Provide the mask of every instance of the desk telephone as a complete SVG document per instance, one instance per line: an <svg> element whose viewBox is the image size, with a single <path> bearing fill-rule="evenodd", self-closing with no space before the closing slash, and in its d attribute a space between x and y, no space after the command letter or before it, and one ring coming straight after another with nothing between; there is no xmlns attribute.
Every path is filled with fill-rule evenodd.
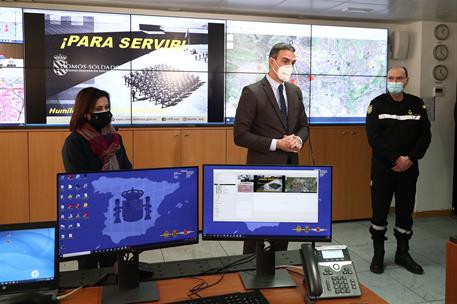
<svg viewBox="0 0 457 304"><path fill-rule="evenodd" d="M318 299L348 297L356 297L361 296L361 291L356 273L346 245L325 246L313 248L312 244L302 244L300 252L303 265L304 275L304 279L307 289L309 299Z"/></svg>

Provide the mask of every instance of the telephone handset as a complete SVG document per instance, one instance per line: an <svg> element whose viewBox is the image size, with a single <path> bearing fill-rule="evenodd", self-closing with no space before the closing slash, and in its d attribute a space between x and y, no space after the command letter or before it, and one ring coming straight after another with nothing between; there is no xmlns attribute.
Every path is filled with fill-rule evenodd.
<svg viewBox="0 0 457 304"><path fill-rule="evenodd" d="M307 289L309 299L316 299L348 297L354 297L361 296L361 291L353 263L350 258L348 249L346 245L325 246L313 248L312 244L302 244L300 252L304 273L304 279Z"/></svg>
<svg viewBox="0 0 457 304"><path fill-rule="evenodd" d="M302 244L300 252L301 256L304 274L304 283L306 284L308 295L309 293L310 298L314 298L320 296L323 292L317 262L314 252L314 250L311 244Z"/></svg>

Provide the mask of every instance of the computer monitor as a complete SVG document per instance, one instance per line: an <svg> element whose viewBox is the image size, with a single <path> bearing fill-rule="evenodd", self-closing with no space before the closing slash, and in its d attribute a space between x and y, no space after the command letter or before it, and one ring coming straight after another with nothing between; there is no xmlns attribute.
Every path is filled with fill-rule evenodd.
<svg viewBox="0 0 457 304"><path fill-rule="evenodd" d="M32 223L10 224L0 225L0 302L6 301L6 295L13 295L19 293L44 292L52 292L57 290L58 268L58 263L56 251L57 247L57 235L56 222L40 222L36 223Z"/></svg>
<svg viewBox="0 0 457 304"><path fill-rule="evenodd" d="M131 289L136 286L150 295L151 291L151 282L139 282L138 253L143 250L198 243L198 167L165 168L85 173L57 174L58 221L59 227L59 256L63 259L92 254L118 253L118 285L119 289ZM132 301L132 297L125 301L120 299L127 294L141 294L141 292L114 294L120 290L108 292L109 288L103 288L103 298L108 303L120 303ZM133 300L138 302L155 300L150 298Z"/></svg>
<svg viewBox="0 0 457 304"><path fill-rule="evenodd" d="M275 271L274 258L274 250L263 247L263 241L281 240L311 242L331 242L332 198L332 168L327 166L295 166L291 165L281 166L253 165L203 165L203 239L224 240L257 240L257 266L256 274L249 273L242 278L246 288L258 288L290 286L290 277L284 272ZM277 275L276 279L268 276ZM284 278L289 283L281 282Z"/></svg>

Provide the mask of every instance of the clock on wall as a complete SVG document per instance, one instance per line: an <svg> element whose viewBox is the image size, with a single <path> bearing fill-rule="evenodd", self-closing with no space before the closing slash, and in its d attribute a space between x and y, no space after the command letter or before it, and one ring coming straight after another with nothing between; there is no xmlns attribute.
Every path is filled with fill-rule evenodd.
<svg viewBox="0 0 457 304"><path fill-rule="evenodd" d="M435 46L433 50L433 54L434 58L441 61L446 59L448 57L449 53L449 51L446 45L440 44L436 46Z"/></svg>
<svg viewBox="0 0 457 304"><path fill-rule="evenodd" d="M444 81L447 78L448 74L448 70L446 66L441 64L440 65L436 65L433 69L433 76L436 80L440 81Z"/></svg>
<svg viewBox="0 0 457 304"><path fill-rule="evenodd" d="M434 34L437 40L446 40L449 36L450 33L449 28L446 24L440 24L436 26L434 30Z"/></svg>

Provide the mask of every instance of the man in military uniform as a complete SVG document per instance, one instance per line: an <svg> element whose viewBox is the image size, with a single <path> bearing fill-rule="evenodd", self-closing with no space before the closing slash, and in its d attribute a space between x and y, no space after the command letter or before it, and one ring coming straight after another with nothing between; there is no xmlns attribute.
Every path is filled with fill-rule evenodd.
<svg viewBox="0 0 457 304"><path fill-rule="evenodd" d="M384 244L387 227L387 218L393 195L395 195L395 221L394 234L397 240L397 248L395 256L395 263L416 274L423 274L423 268L413 260L409 253L409 241L412 237L413 213L415 202L416 184L419 173L418 162L424 155L431 141L430 125L424 103L420 98L404 92L404 88L408 82L408 73L406 68L398 66L389 69L387 80L387 93L381 95L372 100L368 108L366 119L366 124L368 140L372 150L371 185L372 213L371 225L369 229L373 240L374 254L370 267L372 273L382 273L384 269Z"/></svg>

